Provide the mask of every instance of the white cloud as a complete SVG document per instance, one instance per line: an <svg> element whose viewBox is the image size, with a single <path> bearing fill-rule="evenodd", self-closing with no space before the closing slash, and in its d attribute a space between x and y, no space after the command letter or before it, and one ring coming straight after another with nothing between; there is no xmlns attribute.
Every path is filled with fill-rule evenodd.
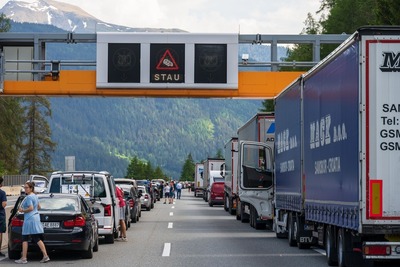
<svg viewBox="0 0 400 267"><path fill-rule="evenodd" d="M105 22L134 27L178 28L192 32L221 33L238 33L240 28L240 33L291 34L297 34L301 32L308 12L314 13L319 8L320 0L284 0L280 1L272 0L194 0L188 1L180 0L70 0L60 0L80 7L88 13ZM0 7L8 1L0 0Z"/></svg>

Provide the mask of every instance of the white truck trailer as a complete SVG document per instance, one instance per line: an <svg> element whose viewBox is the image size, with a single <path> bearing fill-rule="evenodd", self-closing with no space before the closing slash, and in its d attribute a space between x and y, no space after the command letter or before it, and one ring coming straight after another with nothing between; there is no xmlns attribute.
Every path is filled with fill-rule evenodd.
<svg viewBox="0 0 400 267"><path fill-rule="evenodd" d="M225 162L224 159L208 158L204 163L204 183L203 188L204 186L204 193L203 198L207 203L208 201L210 192L210 188L213 182L224 182L224 178L221 176L222 166Z"/></svg>
<svg viewBox="0 0 400 267"><path fill-rule="evenodd" d="M201 195L202 197L204 193L204 187L203 189L204 183L204 176L203 178L204 170L204 164L202 163L197 163L195 164L195 168L194 191L193 189L195 198L196 197Z"/></svg>
<svg viewBox="0 0 400 267"><path fill-rule="evenodd" d="M238 196L238 178L237 180L238 174L237 170L238 162L238 137L232 137L225 145L225 163L224 167L223 176L225 180L224 191L224 209L232 215L236 215L236 203L237 205L236 199Z"/></svg>

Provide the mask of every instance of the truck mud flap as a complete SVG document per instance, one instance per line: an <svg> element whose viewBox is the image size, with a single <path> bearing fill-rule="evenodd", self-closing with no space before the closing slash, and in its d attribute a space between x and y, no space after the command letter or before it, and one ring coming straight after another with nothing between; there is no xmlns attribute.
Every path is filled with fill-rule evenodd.
<svg viewBox="0 0 400 267"><path fill-rule="evenodd" d="M313 237L313 225L307 224L306 225L305 220L303 216L296 216L295 224L296 237L297 245L299 249L306 249L310 248L311 245L316 245L317 243L317 238Z"/></svg>

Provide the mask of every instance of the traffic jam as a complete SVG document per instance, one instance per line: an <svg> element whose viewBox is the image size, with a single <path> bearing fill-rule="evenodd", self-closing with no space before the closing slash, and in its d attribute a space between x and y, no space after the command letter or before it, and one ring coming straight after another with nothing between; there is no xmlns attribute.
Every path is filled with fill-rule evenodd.
<svg viewBox="0 0 400 267"><path fill-rule="evenodd" d="M26 254L23 249L24 239L23 227L27 220L24 213L29 193L29 185L32 185L33 192L37 197L40 207L37 211L40 217L40 222L44 231L42 238L46 250L50 252L57 251L63 251L76 252L80 258L87 259L93 258L94 254L99 248L99 244L105 243L112 244L116 241L127 242L126 232L134 224L139 222L142 215L142 211L147 212L154 208L154 204L159 201L162 188L161 183L165 183L163 179L151 180L137 180L125 178L115 178L109 173L104 171L98 172L83 172L53 172L49 179L43 176L32 175L22 188L19 196L11 210L8 222L8 258L18 263L27 263ZM40 253L42 249L37 242L27 242L27 251ZM51 260L48 256L44 254L42 263ZM32 240L37 235L31 235Z"/></svg>

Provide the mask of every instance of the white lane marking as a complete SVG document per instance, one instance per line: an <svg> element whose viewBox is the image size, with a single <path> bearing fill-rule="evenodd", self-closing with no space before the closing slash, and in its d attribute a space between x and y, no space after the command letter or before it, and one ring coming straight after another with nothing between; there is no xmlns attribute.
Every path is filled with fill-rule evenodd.
<svg viewBox="0 0 400 267"><path fill-rule="evenodd" d="M173 216L173 212L170 212L169 215L172 216Z"/></svg>
<svg viewBox="0 0 400 267"><path fill-rule="evenodd" d="M162 255L164 257L169 257L170 255L171 247L171 243L164 243L164 247Z"/></svg>
<svg viewBox="0 0 400 267"><path fill-rule="evenodd" d="M171 222L168 223L168 227L169 229L173 228L173 223Z"/></svg>
<svg viewBox="0 0 400 267"><path fill-rule="evenodd" d="M322 249L316 248L313 249L313 250L325 256L326 256L326 251Z"/></svg>
<svg viewBox="0 0 400 267"><path fill-rule="evenodd" d="M176 207L173 206L170 208L174 209Z"/></svg>

